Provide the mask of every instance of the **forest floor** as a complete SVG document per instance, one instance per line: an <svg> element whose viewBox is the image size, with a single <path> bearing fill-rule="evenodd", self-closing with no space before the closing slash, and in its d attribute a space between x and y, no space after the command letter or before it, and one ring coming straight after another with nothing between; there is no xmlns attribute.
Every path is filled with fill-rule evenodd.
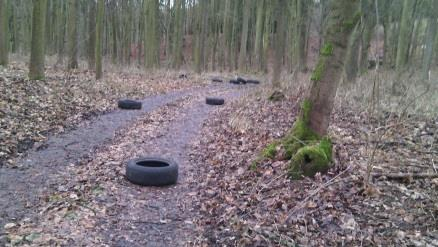
<svg viewBox="0 0 438 247"><path fill-rule="evenodd" d="M0 112L2 116L1 140L4 156L0 178L1 192L0 242L12 246L105 246L293 246L297 244L306 246L359 245L403 246L407 245L438 246L438 178L432 177L437 174L438 118L413 115L402 117L390 114L375 116L348 106L336 106L329 133L334 139L335 164L328 174L293 182L286 177L287 160L263 160L257 165L252 164L267 144L284 136L295 121L303 91L292 92L281 102L266 101L268 92L264 87L220 85L210 83L207 76L191 76L187 79L179 79L176 73L157 73L153 75L110 73L106 84L93 81L91 73L80 71L67 75L51 71L46 82L27 82L20 65L13 65L0 74L1 91ZM142 187L130 184L124 177L126 160L143 155L158 155L173 159L180 165L180 176L177 185L163 188ZM114 110L115 101L122 97L143 98L143 111L129 112ZM219 107L204 105L205 96L218 95L226 97L226 105ZM388 174L420 174L432 175L429 179L410 176L394 180ZM371 184L365 190L364 179L371 164L373 177ZM21 147L24 136L34 145ZM34 92L34 97L25 97Z"/></svg>

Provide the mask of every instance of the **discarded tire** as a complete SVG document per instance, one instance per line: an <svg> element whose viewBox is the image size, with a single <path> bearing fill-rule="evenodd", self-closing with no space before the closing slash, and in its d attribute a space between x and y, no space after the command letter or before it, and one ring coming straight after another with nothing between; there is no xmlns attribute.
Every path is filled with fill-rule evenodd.
<svg viewBox="0 0 438 247"><path fill-rule="evenodd" d="M240 77L237 77L236 80L240 83L245 84L248 82L246 80Z"/></svg>
<svg viewBox="0 0 438 247"><path fill-rule="evenodd" d="M248 79L246 82L249 84L260 84L260 81L258 80Z"/></svg>
<svg viewBox="0 0 438 247"><path fill-rule="evenodd" d="M236 80L230 80L229 83L234 84L240 84L240 82Z"/></svg>
<svg viewBox="0 0 438 247"><path fill-rule="evenodd" d="M212 82L223 82L223 80L219 78L212 78Z"/></svg>
<svg viewBox="0 0 438 247"><path fill-rule="evenodd" d="M126 100L119 100L118 103L118 107L122 109L141 109L142 105L142 103L138 101L125 99Z"/></svg>
<svg viewBox="0 0 438 247"><path fill-rule="evenodd" d="M224 99L222 98L217 98L207 97L206 100L206 104L211 105L223 105L224 103Z"/></svg>
<svg viewBox="0 0 438 247"><path fill-rule="evenodd" d="M126 168L126 176L129 181L135 184L146 186L162 186L174 184L177 182L178 174L178 167L175 162L160 158L146 157L144 158L139 158L128 161Z"/></svg>

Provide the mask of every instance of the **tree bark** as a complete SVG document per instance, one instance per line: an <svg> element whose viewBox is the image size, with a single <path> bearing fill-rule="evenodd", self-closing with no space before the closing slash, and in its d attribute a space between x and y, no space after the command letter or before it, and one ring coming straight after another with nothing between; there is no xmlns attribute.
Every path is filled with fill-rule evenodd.
<svg viewBox="0 0 438 247"><path fill-rule="evenodd" d="M424 45L425 43L425 49L423 50L422 69L422 76L424 80L429 80L429 74L432 62L433 54L435 53L434 48L435 44L435 40L437 40L437 32L438 20L437 22L438 14L437 15L438 7L438 1L430 0L428 1L430 9L428 14L426 31L425 40Z"/></svg>
<svg viewBox="0 0 438 247"><path fill-rule="evenodd" d="M8 20L8 1L6 0L0 0L0 65L6 66L8 63L9 41Z"/></svg>
<svg viewBox="0 0 438 247"><path fill-rule="evenodd" d="M296 17L297 15L296 30L296 56L297 60L296 62L298 70L304 73L307 69L306 61L307 61L306 47L306 43L308 16L308 8L309 0L297 0L297 12Z"/></svg>
<svg viewBox="0 0 438 247"><path fill-rule="evenodd" d="M311 106L309 114L309 128L321 136L325 136L329 125L330 117L333 107L339 80L341 76L345 58L349 37L355 25L358 20L357 13L358 0L338 0L330 2L328 19L327 22L327 27L324 34L324 44L321 50L316 67L311 77L312 83L308 100Z"/></svg>
<svg viewBox="0 0 438 247"><path fill-rule="evenodd" d="M404 0L401 20L400 27L400 31L398 39L397 51L396 62L396 69L398 73L402 72L406 65L407 65L410 45L412 36L413 22L414 22L413 17L415 9L416 0Z"/></svg>
<svg viewBox="0 0 438 247"><path fill-rule="evenodd" d="M274 53L275 53L273 65L272 85L274 90L280 88L281 84L280 83L280 77L281 73L283 56L284 52L285 34L285 18L284 7L287 1L283 0L276 0L275 15L277 24L274 36L274 44L275 48Z"/></svg>
<svg viewBox="0 0 438 247"><path fill-rule="evenodd" d="M251 9L252 1L253 0L246 0L244 1L243 10L243 20L242 25L241 40L240 44L239 61L239 66L238 64L239 69L245 71L246 69L247 49L248 33L249 17Z"/></svg>
<svg viewBox="0 0 438 247"><path fill-rule="evenodd" d="M355 29L353 31L349 40L349 42L345 64L345 74L347 83L352 83L354 82L357 75L359 64L359 51L360 51L359 47L361 39L361 30L360 32L361 25L356 25Z"/></svg>
<svg viewBox="0 0 438 247"><path fill-rule="evenodd" d="M102 40L103 32L103 22L105 6L105 0L98 0L97 12L96 21L96 35L95 50L96 74L96 78L97 80L101 78L102 78L102 46L103 38Z"/></svg>
<svg viewBox="0 0 438 247"><path fill-rule="evenodd" d="M34 80L40 80L44 79L44 59L45 51L44 53L45 41L45 22L46 14L47 0L33 0L32 28L32 32L31 53L30 60L29 79Z"/></svg>
<svg viewBox="0 0 438 247"><path fill-rule="evenodd" d="M145 64L146 68L154 68L159 66L160 59L159 54L160 56L159 42L160 38L159 25L159 4L158 0L146 0L145 5L145 41L144 39L145 45Z"/></svg>
<svg viewBox="0 0 438 247"><path fill-rule="evenodd" d="M68 20L67 24L68 36L67 42L68 56L68 62L67 69L74 69L78 68L78 33L77 26L78 1L76 0L69 0L68 5Z"/></svg>
<svg viewBox="0 0 438 247"><path fill-rule="evenodd" d="M91 1L90 1L88 17L88 46L88 66L90 70L94 70L95 68L95 56L96 36L96 2L93 0Z"/></svg>
<svg viewBox="0 0 438 247"><path fill-rule="evenodd" d="M258 70L262 70L263 51L262 47L263 43L263 34L264 20L265 4L265 0L262 0L258 2L257 7L256 28L255 41L254 50L256 69Z"/></svg>

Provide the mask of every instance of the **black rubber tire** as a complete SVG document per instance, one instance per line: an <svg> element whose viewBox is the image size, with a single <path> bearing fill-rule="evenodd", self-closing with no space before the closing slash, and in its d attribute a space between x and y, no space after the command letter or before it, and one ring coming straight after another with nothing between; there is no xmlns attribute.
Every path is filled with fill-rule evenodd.
<svg viewBox="0 0 438 247"><path fill-rule="evenodd" d="M245 84L248 82L246 80L240 77L237 77L236 80L240 83Z"/></svg>
<svg viewBox="0 0 438 247"><path fill-rule="evenodd" d="M223 82L223 80L219 78L212 78L212 82Z"/></svg>
<svg viewBox="0 0 438 247"><path fill-rule="evenodd" d="M142 107L142 103L138 101L126 99L124 100L119 100L118 103L118 107L122 109L141 109Z"/></svg>
<svg viewBox="0 0 438 247"><path fill-rule="evenodd" d="M171 185L176 183L178 178L178 168L177 164L172 161L160 158L152 157L142 157L144 158L139 158L128 161L126 168L126 178L131 182L135 184L146 186L162 186Z"/></svg>
<svg viewBox="0 0 438 247"><path fill-rule="evenodd" d="M247 82L249 84L260 84L260 81L258 80L248 79Z"/></svg>
<svg viewBox="0 0 438 247"><path fill-rule="evenodd" d="M211 105L223 105L225 101L224 100L223 98L219 98L207 97L206 100L206 104Z"/></svg>
<svg viewBox="0 0 438 247"><path fill-rule="evenodd" d="M240 84L240 82L236 80L230 80L229 83L234 84Z"/></svg>

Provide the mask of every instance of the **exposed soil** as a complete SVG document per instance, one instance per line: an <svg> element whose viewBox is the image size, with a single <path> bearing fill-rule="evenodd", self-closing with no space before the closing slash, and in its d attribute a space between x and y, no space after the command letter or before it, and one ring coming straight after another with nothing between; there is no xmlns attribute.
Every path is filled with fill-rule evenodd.
<svg viewBox="0 0 438 247"><path fill-rule="evenodd" d="M40 245L64 244L75 246L81 244L90 245L113 244L120 246L177 246L189 239L189 234L193 228L190 212L190 188L197 184L192 171L197 169L188 162L188 144L194 140L202 123L216 107L205 105L205 96L224 96L227 102L243 93L240 89L252 87L232 87L222 84L201 89L177 92L149 98L143 101L144 108L140 111L115 111L80 126L75 130L50 139L41 149L30 152L27 157L16 162L23 170L4 168L2 172L2 200L0 206L3 212L1 225L12 222L16 223L7 229L10 242ZM130 184L124 177L124 167L127 160L143 155L165 157L175 160L180 166L180 175L178 185L166 188L144 188Z"/></svg>
<svg viewBox="0 0 438 247"><path fill-rule="evenodd" d="M94 74L88 71L79 70L66 73L65 71L51 67L46 68L46 79L42 81L31 81L27 79L27 69L25 63L12 63L6 68L0 67L0 167L4 165L11 167L16 165L13 161L14 157L23 155L26 151L34 146L38 146L45 142L50 134L61 133L70 129L85 120L114 109L117 101L122 98L142 99L148 96L157 95L178 90L199 88L209 84L206 79L196 75L189 75L189 79L180 79L177 72L156 72L147 74L133 71L129 72L123 71L106 71L104 80L95 81Z"/></svg>

